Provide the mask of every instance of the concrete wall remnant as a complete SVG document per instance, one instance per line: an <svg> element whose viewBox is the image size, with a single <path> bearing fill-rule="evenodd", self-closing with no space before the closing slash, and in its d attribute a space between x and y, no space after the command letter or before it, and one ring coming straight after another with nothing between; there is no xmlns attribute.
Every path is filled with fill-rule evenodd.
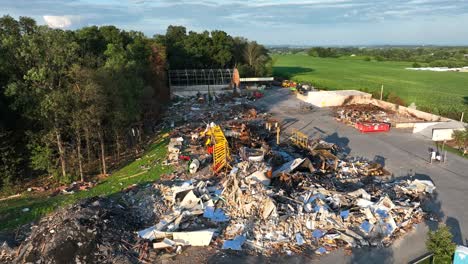
<svg viewBox="0 0 468 264"><path fill-rule="evenodd" d="M338 90L336 91L309 91L306 95L297 94L297 98L318 107L325 107L340 106L346 104L363 104L368 103L372 96L371 94L359 91L353 90Z"/></svg>

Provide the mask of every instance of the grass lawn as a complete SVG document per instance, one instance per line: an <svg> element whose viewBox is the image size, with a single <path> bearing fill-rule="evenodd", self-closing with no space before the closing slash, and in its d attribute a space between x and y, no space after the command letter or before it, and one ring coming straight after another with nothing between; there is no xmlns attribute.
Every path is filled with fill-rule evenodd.
<svg viewBox="0 0 468 264"><path fill-rule="evenodd" d="M362 58L354 57L330 58L320 58L312 57L302 54L293 55L274 55L275 62L274 75L284 76L296 81L307 81L319 88L331 90L356 89L367 89L371 91L380 91L381 85L384 84L384 92L393 92L405 100L407 104L415 102L416 106L422 106L432 108L436 114L438 109L450 109L460 113L465 111L465 120L468 120L468 73L419 71L405 70L406 66L411 68L412 62L390 62L366 61Z"/></svg>
<svg viewBox="0 0 468 264"><path fill-rule="evenodd" d="M170 172L171 168L167 166L162 166L161 163L164 159L167 149L167 139L161 137L151 144L148 150L143 154L141 158L132 162L121 169L113 173L107 178L90 190L77 192L69 195L60 195L52 197L39 193L25 193L20 197L0 202L0 230L16 228L18 226L37 219L46 214L51 212L60 207L74 203L81 199L96 196L108 196L116 194L132 184L143 184L157 180L162 174ZM149 170L145 170L140 167L145 165L151 168ZM23 208L29 208L29 212L23 212Z"/></svg>
<svg viewBox="0 0 468 264"><path fill-rule="evenodd" d="M463 155L462 151L461 151L456 148L454 148L450 146L445 145L447 146L444 146L444 149L448 151L446 152L449 152L453 153L457 155L468 159L468 155Z"/></svg>

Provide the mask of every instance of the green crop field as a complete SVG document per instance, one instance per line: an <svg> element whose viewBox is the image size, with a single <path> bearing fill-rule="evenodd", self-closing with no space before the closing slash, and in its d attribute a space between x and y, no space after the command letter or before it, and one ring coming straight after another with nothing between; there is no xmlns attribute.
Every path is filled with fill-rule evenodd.
<svg viewBox="0 0 468 264"><path fill-rule="evenodd" d="M380 91L381 85L384 85L384 92L391 92L404 99L407 104L414 102L419 109L455 118L465 111L465 121L467 121L468 111L468 73L454 72L413 71L404 69L413 64L409 62L392 62L366 61L362 58L355 57L329 58L319 58L308 56L304 54L295 55L274 55L275 62L274 71L275 76L282 76L300 82L309 81L316 87L329 90L359 89L366 89L370 91Z"/></svg>

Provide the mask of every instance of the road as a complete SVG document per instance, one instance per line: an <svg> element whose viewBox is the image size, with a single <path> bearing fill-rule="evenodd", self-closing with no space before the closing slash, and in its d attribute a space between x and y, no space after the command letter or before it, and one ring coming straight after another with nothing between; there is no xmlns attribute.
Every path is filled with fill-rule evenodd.
<svg viewBox="0 0 468 264"><path fill-rule="evenodd" d="M415 178L432 180L436 186L437 191L433 196L433 201L425 206L431 212L439 216L441 220L452 228L456 244L468 244L468 211L464 203L468 201L468 160L448 152L447 157L447 162L430 164L428 149L434 146L433 142L429 139L410 132L394 129L387 133L362 134L355 129L338 122L333 118L331 109L315 108L310 111L301 111L299 106L301 101L291 95L288 89L274 89L267 91L266 96L258 101L258 106L273 114L275 118L282 120L286 134L292 128L298 129L312 137L320 137L330 142L336 143L352 156L361 156L370 159L378 158L384 162L387 169L392 172L395 177L403 177L414 173ZM388 248L378 248L354 249L352 256L345 256L343 251L334 252L319 259L320 263L407 263L426 253L425 244L427 229L437 227L437 222L419 224L413 233L408 234Z"/></svg>

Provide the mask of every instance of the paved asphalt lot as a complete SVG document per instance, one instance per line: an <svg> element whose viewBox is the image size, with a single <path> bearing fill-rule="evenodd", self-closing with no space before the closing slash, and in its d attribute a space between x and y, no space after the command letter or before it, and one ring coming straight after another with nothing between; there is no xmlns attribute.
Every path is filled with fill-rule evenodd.
<svg viewBox="0 0 468 264"><path fill-rule="evenodd" d="M386 168L396 177L403 177L413 174L415 178L430 179L435 183L437 191L433 196L433 201L425 206L440 217L441 221L451 226L456 244L468 244L468 180L468 159L448 153L446 163L429 164L428 148L434 146L433 142L429 139L410 132L394 129L387 133L363 134L351 127L338 122L333 117L330 109L315 108L309 111L300 111L300 100L291 95L288 89L279 89L267 90L266 96L258 101L258 106L271 113L286 127L286 133L292 128L299 129L313 138L319 137L339 145L352 156L361 156L371 159L377 158L385 163ZM292 263L308 262L333 263L407 263L426 253L425 246L426 235L429 225L431 229L437 226L437 222L430 221L417 226L416 230L397 241L390 248L371 248L354 250L352 256L346 256L343 251L334 252L318 259L314 258L313 260L300 258L284 259Z"/></svg>

